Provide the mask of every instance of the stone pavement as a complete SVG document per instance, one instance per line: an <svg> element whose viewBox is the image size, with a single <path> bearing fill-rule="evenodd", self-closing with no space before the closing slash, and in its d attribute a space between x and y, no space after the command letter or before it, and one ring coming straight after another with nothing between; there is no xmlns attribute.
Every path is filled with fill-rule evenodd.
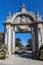
<svg viewBox="0 0 43 65"><path fill-rule="evenodd" d="M20 54L16 55L13 55L10 57L4 60L0 60L0 65L43 65L43 61L41 61L33 59L31 55L27 54Z"/></svg>

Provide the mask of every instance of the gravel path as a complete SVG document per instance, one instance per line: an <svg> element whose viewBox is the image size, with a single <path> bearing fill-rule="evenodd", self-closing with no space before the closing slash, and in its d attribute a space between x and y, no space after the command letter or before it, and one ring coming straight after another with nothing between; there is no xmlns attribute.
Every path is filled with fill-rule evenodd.
<svg viewBox="0 0 43 65"><path fill-rule="evenodd" d="M39 61L32 58L31 55L25 54L20 54L16 55L13 55L10 57L4 60L0 60L0 65L43 65L43 61Z"/></svg>

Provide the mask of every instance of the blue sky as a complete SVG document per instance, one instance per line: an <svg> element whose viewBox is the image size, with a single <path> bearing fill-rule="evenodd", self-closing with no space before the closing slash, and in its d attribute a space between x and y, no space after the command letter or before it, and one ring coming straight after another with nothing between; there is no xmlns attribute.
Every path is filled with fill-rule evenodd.
<svg viewBox="0 0 43 65"><path fill-rule="evenodd" d="M22 3L24 3L26 5L26 9L29 11L33 11L35 13L37 9L42 17L43 19L43 0L0 0L0 31L3 32L4 32L4 29L3 22L5 22L7 16L9 11L11 11L12 16L15 12L18 12Z"/></svg>
<svg viewBox="0 0 43 65"><path fill-rule="evenodd" d="M32 37L32 33L16 33L16 38L20 38L22 41L21 41L24 46L25 46L29 43L27 43L28 39L31 39Z"/></svg>
<svg viewBox="0 0 43 65"><path fill-rule="evenodd" d="M4 29L3 22L5 22L7 16L9 11L11 11L11 15L15 14L14 13L19 11L20 9L21 4L23 4L23 2L26 6L26 9L29 11L33 11L35 13L37 9L39 12L39 13L42 17L43 20L43 0L0 0L0 32L4 32ZM30 36L27 37L30 38ZM24 36L23 39L24 41ZM28 33L28 35L29 35L29 34ZM18 36L18 35L17 34L17 36ZM19 36L20 36L20 35L19 34Z"/></svg>

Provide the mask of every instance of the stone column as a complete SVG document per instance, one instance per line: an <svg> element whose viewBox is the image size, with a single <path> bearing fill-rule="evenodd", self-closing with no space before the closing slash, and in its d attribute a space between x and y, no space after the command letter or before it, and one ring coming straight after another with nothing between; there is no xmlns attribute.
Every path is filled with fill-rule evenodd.
<svg viewBox="0 0 43 65"><path fill-rule="evenodd" d="M8 35L8 49L10 56L11 54L11 40L12 42L11 37L11 30L9 26Z"/></svg>
<svg viewBox="0 0 43 65"><path fill-rule="evenodd" d="M43 24L38 24L38 48L39 50L42 44L42 42L43 38L42 40L43 34L42 30L43 32L42 25Z"/></svg>
<svg viewBox="0 0 43 65"><path fill-rule="evenodd" d="M35 34L33 30L32 31L32 53L33 57L35 53Z"/></svg>
<svg viewBox="0 0 43 65"><path fill-rule="evenodd" d="M13 32L12 38L13 36L12 41L13 39L12 46L12 53L16 52L15 51L15 31L13 29L12 34Z"/></svg>
<svg viewBox="0 0 43 65"><path fill-rule="evenodd" d="M5 41L5 44L8 44L7 37L7 29L5 27L5 33L4 31L5 36L5 40L4 38Z"/></svg>
<svg viewBox="0 0 43 65"><path fill-rule="evenodd" d="M40 49L40 47L42 44L42 33L40 32L38 32L38 49Z"/></svg>
<svg viewBox="0 0 43 65"><path fill-rule="evenodd" d="M43 44L43 24L42 26L42 46Z"/></svg>

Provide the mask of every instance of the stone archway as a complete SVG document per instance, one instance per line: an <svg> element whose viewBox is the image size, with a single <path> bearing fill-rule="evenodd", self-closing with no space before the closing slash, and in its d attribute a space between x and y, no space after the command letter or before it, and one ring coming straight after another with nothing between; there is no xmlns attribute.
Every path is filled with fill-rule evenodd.
<svg viewBox="0 0 43 65"><path fill-rule="evenodd" d="M11 17L10 12L9 14L5 23L4 22L5 30L5 44L9 45L8 46L9 54L11 55L15 50L15 32L22 32L20 31L24 32L27 31L25 32L30 31L32 32L32 52L34 57L34 53L37 57L37 53L40 47L43 43L43 21L41 19L40 14L39 16L38 12L36 12L36 16L33 12L30 11L29 13L25 8L25 7L24 3L21 7L20 12L19 12L15 14Z"/></svg>

